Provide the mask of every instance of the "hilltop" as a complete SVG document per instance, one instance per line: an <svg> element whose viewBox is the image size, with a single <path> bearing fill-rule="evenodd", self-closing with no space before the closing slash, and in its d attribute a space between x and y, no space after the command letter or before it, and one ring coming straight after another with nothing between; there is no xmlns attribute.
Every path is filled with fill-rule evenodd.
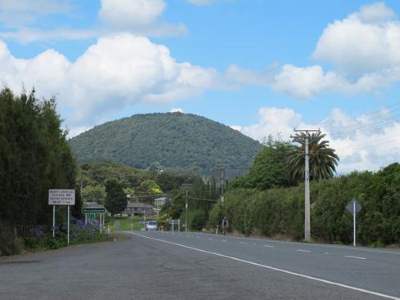
<svg viewBox="0 0 400 300"><path fill-rule="evenodd" d="M197 115L178 113L153 113L151 114L141 114L99 125L73 138L69 142L77 158L80 163L107 161L117 162L141 169L152 167L171 169L196 170L203 174L210 174L215 171L216 167L222 164L226 169L228 173L241 173L249 167L262 145L256 141L225 125Z"/></svg>

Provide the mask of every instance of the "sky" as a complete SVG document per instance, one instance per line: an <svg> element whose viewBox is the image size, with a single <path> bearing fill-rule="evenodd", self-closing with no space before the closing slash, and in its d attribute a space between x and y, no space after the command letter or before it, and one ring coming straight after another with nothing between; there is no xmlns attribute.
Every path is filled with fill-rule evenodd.
<svg viewBox="0 0 400 300"><path fill-rule="evenodd" d="M359 170L378 170L388 164L400 160L400 105L399 101L400 73L400 2L396 0L380 2L351 0L320 1L219 0L0 0L0 87L10 87L16 94L34 87L39 98L56 97L57 109L71 137L102 123L140 113L179 111L201 115L225 124L261 142L270 136L288 140L294 129L320 129L341 158L338 170L339 174Z"/></svg>

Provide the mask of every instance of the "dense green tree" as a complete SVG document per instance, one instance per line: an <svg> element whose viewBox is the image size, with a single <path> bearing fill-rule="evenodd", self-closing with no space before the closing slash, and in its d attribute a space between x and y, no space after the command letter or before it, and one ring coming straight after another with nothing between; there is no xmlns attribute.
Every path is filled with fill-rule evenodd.
<svg viewBox="0 0 400 300"><path fill-rule="evenodd" d="M105 205L106 209L113 215L123 212L127 206L127 198L125 193L123 189L123 185L117 181L115 180L111 180L107 181L105 186L107 197L106 195Z"/></svg>
<svg viewBox="0 0 400 300"><path fill-rule="evenodd" d="M97 202L101 204L105 204L106 195L105 186L100 184L96 184L98 185L89 185L85 186L82 190L82 200L85 202Z"/></svg>
<svg viewBox="0 0 400 300"><path fill-rule="evenodd" d="M288 164L288 157L294 149L294 146L287 142L277 141L270 139L256 157L254 162L248 174L233 181L230 186L235 189L239 187L246 188L268 189L274 187L285 187L293 185L297 182L291 179Z"/></svg>
<svg viewBox="0 0 400 300"><path fill-rule="evenodd" d="M38 101L33 90L30 94L24 93L16 97L9 89L5 89L0 92L0 202L0 220L7 222L17 230L19 234L25 234L31 226L38 224L51 224L51 210L48 204L48 188L75 188L76 167L75 162L66 139L67 132L61 129L61 120L56 111L55 99Z"/></svg>
<svg viewBox="0 0 400 300"><path fill-rule="evenodd" d="M295 135L293 141L300 144L300 146L294 148L289 157L289 165L292 178L298 180L304 178L305 162L305 142L308 137L309 145L310 179L313 180L313 179L317 180L330 178L334 176L339 159L334 149L329 147L329 141L325 140L326 135L319 132L317 133L308 133L300 132Z"/></svg>

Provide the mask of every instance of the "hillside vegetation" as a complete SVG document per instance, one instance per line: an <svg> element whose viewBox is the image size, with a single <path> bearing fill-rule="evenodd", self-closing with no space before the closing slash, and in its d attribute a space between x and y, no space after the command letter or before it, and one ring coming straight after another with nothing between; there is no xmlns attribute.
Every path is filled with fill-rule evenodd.
<svg viewBox="0 0 400 300"><path fill-rule="evenodd" d="M138 168L149 168L153 167L171 169L197 170L202 174L211 174L217 166L223 164L226 170L240 173L248 168L256 155L262 147L259 143L229 127L203 117L190 114L174 113L156 113L152 114L135 115L131 117L103 124L83 133L69 141L77 158L80 163L107 161L117 162Z"/></svg>

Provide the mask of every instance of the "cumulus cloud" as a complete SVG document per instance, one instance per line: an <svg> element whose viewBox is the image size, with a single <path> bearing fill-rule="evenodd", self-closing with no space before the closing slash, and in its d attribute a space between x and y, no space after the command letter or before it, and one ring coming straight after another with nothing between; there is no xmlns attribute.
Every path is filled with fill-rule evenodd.
<svg viewBox="0 0 400 300"><path fill-rule="evenodd" d="M383 109L374 113L360 115L352 118L339 109L333 109L328 117L324 120L318 123L307 123L300 114L289 108L263 107L258 111L259 119L257 123L246 126L234 126L234 128L251 137L263 142L269 136L285 140L289 140L294 128L300 129L305 128L310 128L321 129L326 134L331 146L335 149L341 160L338 169L338 173L346 173L355 170L376 170L390 163L395 162L400 160L400 140L392 138L400 134L400 123L396 119L396 110Z"/></svg>
<svg viewBox="0 0 400 300"><path fill-rule="evenodd" d="M378 90L400 81L400 29L400 22L393 10L388 7L382 2L361 7L358 11L341 20L337 20L326 27L321 35L312 56L315 60L323 62L329 68L325 68L318 64L314 64L310 66L297 66L289 64L284 64L280 66L274 66L262 72L244 69L234 65L227 69L225 79L229 85L237 86L244 85L252 85L267 86L296 98L310 98L325 92L331 92L347 94L368 93Z"/></svg>
<svg viewBox="0 0 400 300"><path fill-rule="evenodd" d="M393 11L382 3L378 3L362 7L358 12L354 13L342 20L336 21L328 25L323 32L319 40L313 55L315 59L330 63L343 72L350 75L357 75L374 72L379 72L386 69L399 66L400 62L400 54L398 50L400 46L400 24Z"/></svg>
<svg viewBox="0 0 400 300"><path fill-rule="evenodd" d="M71 28L68 23L63 27L48 29L43 29L39 22L46 16L57 14L62 14L69 17L73 8L69 1L41 0L34 1L24 0L18 1L0 0L0 24L3 23L7 29L0 33L0 38L15 41L24 44L41 41L80 40L85 40L122 32L128 32L134 34L154 37L167 36L179 36L187 33L187 27L183 24L175 24L162 21L161 17L166 8L166 4L164 0L101 0L98 18L103 22L99 25L83 28Z"/></svg>
<svg viewBox="0 0 400 300"><path fill-rule="evenodd" d="M99 13L99 17L103 22L108 32L123 31L148 36L179 35L185 34L187 31L186 27L182 24L173 24L162 22L160 19L167 5L164 0L101 0L101 5Z"/></svg>
<svg viewBox="0 0 400 300"><path fill-rule="evenodd" d="M216 72L212 69L208 69L193 65L187 62L177 62L171 55L167 47L151 42L148 38L126 34L121 34L100 38L95 45L90 46L76 61L71 62L61 54L53 50L48 50L31 59L19 59L11 55L4 43L0 42L0 82L5 85L17 91L23 86L28 89L35 86L42 95L47 97L56 95L63 107L72 109L74 113L68 118L73 126L87 126L111 111L118 111L126 106L141 102L167 102L188 97L195 95L212 86Z"/></svg>
<svg viewBox="0 0 400 300"><path fill-rule="evenodd" d="M103 21L111 25L120 29L125 29L133 27L147 25L152 23L158 19L163 12L166 6L164 0L101 0L101 8L99 14Z"/></svg>
<svg viewBox="0 0 400 300"><path fill-rule="evenodd" d="M279 72L275 75L272 83L272 87L277 90L298 98L309 98L325 90L334 90L339 88L343 85L343 81L337 74L330 72L325 73L321 67L317 65L303 68L290 65L284 65Z"/></svg>

